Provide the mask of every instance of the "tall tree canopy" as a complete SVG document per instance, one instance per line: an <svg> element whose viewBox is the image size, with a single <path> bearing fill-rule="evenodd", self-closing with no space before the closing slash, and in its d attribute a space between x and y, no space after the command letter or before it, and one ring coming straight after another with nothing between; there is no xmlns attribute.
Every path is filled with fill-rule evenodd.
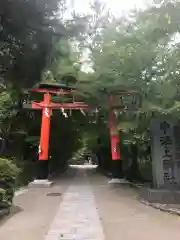
<svg viewBox="0 0 180 240"><path fill-rule="evenodd" d="M31 86L41 80L41 74L46 65L46 62L52 49L53 37L57 36L60 37L64 34L64 29L61 24L61 15L64 10L64 0L58 0L46 1L42 0L32 0L28 1L20 0L15 1L9 0L2 0L0 3L0 70L1 83L5 83L10 82L16 85L19 85L27 87Z"/></svg>

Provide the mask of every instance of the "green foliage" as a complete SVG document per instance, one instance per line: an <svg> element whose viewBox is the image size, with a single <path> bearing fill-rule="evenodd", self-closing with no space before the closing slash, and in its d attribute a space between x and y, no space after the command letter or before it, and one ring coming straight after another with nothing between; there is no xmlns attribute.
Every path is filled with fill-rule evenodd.
<svg viewBox="0 0 180 240"><path fill-rule="evenodd" d="M15 184L15 180L17 176L20 172L20 169L10 160L1 158L0 161L0 208L8 207L12 202L13 196L14 196Z"/></svg>
<svg viewBox="0 0 180 240"><path fill-rule="evenodd" d="M52 43L52 36L57 36L59 37L63 35L62 30L64 29L60 23L59 15L65 10L63 10L64 0L43 1L24 1L20 0L14 1L6 0L2 0L0 4L0 10L1 8L0 16L1 20L0 25L1 36L0 41L0 72L1 82L6 85L8 81L17 85L28 87L34 85L36 82L41 80L41 74L43 69L45 68L47 59L51 51ZM21 14L17 14L17 12L21 12Z"/></svg>
<svg viewBox="0 0 180 240"><path fill-rule="evenodd" d="M38 147L39 145L39 136L28 136L25 138L25 142L29 144L30 147Z"/></svg>
<svg viewBox="0 0 180 240"><path fill-rule="evenodd" d="M1 157L0 162L0 181L12 180L16 180L15 179L20 172L20 168L19 170L18 167L11 161L13 160L3 159Z"/></svg>

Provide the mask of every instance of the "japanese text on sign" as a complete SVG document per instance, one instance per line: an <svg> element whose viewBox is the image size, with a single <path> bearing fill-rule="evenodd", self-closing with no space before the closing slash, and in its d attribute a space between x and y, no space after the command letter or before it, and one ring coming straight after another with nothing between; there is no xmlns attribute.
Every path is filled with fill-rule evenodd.
<svg viewBox="0 0 180 240"><path fill-rule="evenodd" d="M163 154L162 158L163 158L164 178L164 181L174 182L175 179L173 175L172 160L172 148L173 142L168 130L170 129L170 124L167 122L165 121L160 124L160 129L162 133L161 137L160 138L160 144L163 149L164 154Z"/></svg>

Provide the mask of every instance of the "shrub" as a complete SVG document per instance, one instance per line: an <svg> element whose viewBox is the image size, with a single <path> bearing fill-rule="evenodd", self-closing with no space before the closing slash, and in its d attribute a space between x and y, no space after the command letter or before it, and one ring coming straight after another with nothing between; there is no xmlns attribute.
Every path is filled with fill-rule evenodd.
<svg viewBox="0 0 180 240"><path fill-rule="evenodd" d="M11 160L5 159L0 158L0 208L8 207L12 202L13 196L14 196L15 182L16 178L20 171L20 170Z"/></svg>

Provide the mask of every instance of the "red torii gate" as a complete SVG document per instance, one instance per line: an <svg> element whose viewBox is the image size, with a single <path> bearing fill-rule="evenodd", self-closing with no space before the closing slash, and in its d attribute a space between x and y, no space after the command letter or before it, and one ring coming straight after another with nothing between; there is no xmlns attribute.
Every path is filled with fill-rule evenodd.
<svg viewBox="0 0 180 240"><path fill-rule="evenodd" d="M25 104L25 108L37 110L42 110L42 114L41 131L40 135L39 156L39 167L38 171L37 176L40 179L47 179L48 177L48 169L49 149L49 144L50 128L50 124L52 112L53 109L58 109L65 110L63 109L76 110L86 110L88 109L88 105L83 102L74 102L74 101L70 103L54 103L51 99L53 94L62 95L72 95L73 97L74 92L71 88L61 84L40 84L39 88L32 89L28 90L33 93L43 93L44 96L43 101L39 102L33 102L33 100L29 106L29 104Z"/></svg>

